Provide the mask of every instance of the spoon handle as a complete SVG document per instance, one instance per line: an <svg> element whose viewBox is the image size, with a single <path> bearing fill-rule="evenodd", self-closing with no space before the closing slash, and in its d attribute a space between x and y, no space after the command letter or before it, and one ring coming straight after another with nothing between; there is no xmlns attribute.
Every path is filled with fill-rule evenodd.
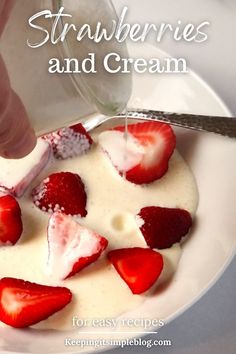
<svg viewBox="0 0 236 354"><path fill-rule="evenodd" d="M173 125L186 128L195 130L211 132L226 136L233 138L236 138L236 118L215 116L200 115L181 113L173 113L158 111L142 109L128 109L126 114L121 114L117 116L122 117L126 116L132 119L137 119L150 121L151 120L163 122Z"/></svg>

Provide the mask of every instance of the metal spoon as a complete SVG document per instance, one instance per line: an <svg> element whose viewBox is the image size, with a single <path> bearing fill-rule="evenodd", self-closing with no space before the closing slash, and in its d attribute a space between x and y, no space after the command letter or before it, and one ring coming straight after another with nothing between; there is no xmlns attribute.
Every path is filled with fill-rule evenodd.
<svg viewBox="0 0 236 354"><path fill-rule="evenodd" d="M90 131L97 127L103 123L115 118L122 118L137 119L147 121L157 121L171 124L172 125L200 131L210 132L233 138L236 138L236 118L215 116L201 115L190 114L184 113L172 113L152 110L140 109L128 109L126 113L119 114L118 116L113 117L109 117L101 115L97 115L93 117L88 120L83 124L86 130Z"/></svg>

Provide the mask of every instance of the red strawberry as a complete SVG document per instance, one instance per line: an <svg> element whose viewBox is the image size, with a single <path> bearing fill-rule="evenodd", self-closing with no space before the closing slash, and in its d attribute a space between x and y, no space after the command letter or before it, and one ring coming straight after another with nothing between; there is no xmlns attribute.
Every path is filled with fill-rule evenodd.
<svg viewBox="0 0 236 354"><path fill-rule="evenodd" d="M161 254L150 249L135 247L137 248L128 248L115 250L108 252L108 258L115 268L121 277L127 284L131 290L135 294L140 294L148 290L156 281L159 277L162 271L163 267L163 258Z"/></svg>
<svg viewBox="0 0 236 354"><path fill-rule="evenodd" d="M35 324L47 318L63 308L71 301L72 295L69 289L62 287L55 287L40 285L19 279L11 278L2 278L0 281L0 320L6 324L18 328L24 328Z"/></svg>
<svg viewBox="0 0 236 354"><path fill-rule="evenodd" d="M59 172L51 175L47 178L38 186L32 191L33 199L35 205L44 211L51 212L58 211L62 211L66 214L74 215L78 215L84 218L87 214L86 207L87 197L84 185L79 175L68 172Z"/></svg>
<svg viewBox="0 0 236 354"><path fill-rule="evenodd" d="M23 229L21 215L21 210L19 205L15 198L9 195L4 196L0 197L0 244L4 245L9 244L14 245L19 239L22 233Z"/></svg>
<svg viewBox="0 0 236 354"><path fill-rule="evenodd" d="M127 180L136 184L141 184L150 183L162 177L167 172L169 159L172 155L176 145L176 138L172 129L168 124L157 122L146 122L128 125L128 133L134 137L143 149L144 151L141 161L126 172L126 178ZM125 126L117 127L114 129L121 132L125 132ZM118 171L123 173L124 171Z"/></svg>
<svg viewBox="0 0 236 354"><path fill-rule="evenodd" d="M83 126L83 125L79 123L70 127L66 127L59 130L43 136L43 138L51 144L53 150L54 156L58 159L66 159L80 155L84 153L89 149L93 142L92 138L87 132Z"/></svg>
<svg viewBox="0 0 236 354"><path fill-rule="evenodd" d="M49 221L48 230L49 257L48 262L48 267L53 277L60 279L65 279L72 276L90 264L96 261L107 246L108 242L105 238L90 230L82 226L71 217L65 215L60 212L56 212L51 217Z"/></svg>
<svg viewBox="0 0 236 354"><path fill-rule="evenodd" d="M171 247L175 243L180 242L181 238L187 234L192 225L192 219L190 214L188 211L180 209L175 209L150 206L142 209L138 215L138 217L142 219L143 224L140 229L149 247L154 248L163 249Z"/></svg>

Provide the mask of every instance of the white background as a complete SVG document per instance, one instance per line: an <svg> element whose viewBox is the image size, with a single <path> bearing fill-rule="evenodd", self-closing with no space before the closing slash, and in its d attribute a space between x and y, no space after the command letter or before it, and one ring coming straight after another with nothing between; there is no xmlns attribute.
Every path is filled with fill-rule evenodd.
<svg viewBox="0 0 236 354"><path fill-rule="evenodd" d="M129 10L128 21L131 23L159 23L164 22L176 24L179 19L184 23L191 23L198 24L204 21L209 21L211 24L208 30L209 38L206 42L198 44L194 43L179 42L175 42L166 36L165 40L157 44L160 48L165 50L174 56L186 57L190 67L203 77L215 90L221 97L236 116L236 99L235 95L236 89L236 0L112 0L119 14L121 10L124 6L128 6Z"/></svg>
<svg viewBox="0 0 236 354"><path fill-rule="evenodd" d="M119 14L124 5L129 7L128 21L132 23L152 23L169 22L174 24L178 20L185 22L199 23L205 20L209 21L211 25L208 31L209 35L208 41L203 44L176 43L172 40L167 40L157 45L174 56L186 57L190 67L198 73L203 79L209 83L229 107L232 112L236 117L236 0L121 0L113 0ZM181 316L161 330L158 338L169 339L173 342L172 347L147 349L135 347L131 347L124 349L116 349L110 352L118 354L125 353L137 353L200 354L236 354L236 348L236 258L215 286L196 304ZM156 338L152 335L147 338Z"/></svg>

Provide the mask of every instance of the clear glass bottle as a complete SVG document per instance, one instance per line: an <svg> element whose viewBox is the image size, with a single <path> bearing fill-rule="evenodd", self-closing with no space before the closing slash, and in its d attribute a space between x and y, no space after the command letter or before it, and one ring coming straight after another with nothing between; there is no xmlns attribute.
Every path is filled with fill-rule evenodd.
<svg viewBox="0 0 236 354"><path fill-rule="evenodd" d="M87 22L93 29L99 21L107 28L111 25L112 19L117 20L117 16L110 0L22 0L17 1L0 42L0 49L7 66L12 85L24 103L34 127L38 135L75 122L85 120L88 115L98 112L108 115L114 115L124 109L130 96L131 90L131 77L126 75L114 74L107 73L102 64L103 59L106 54L113 52L118 53L123 57L129 56L125 43L119 44L114 40L97 44L90 40L78 42L75 34L71 33L62 44L53 45L49 42L38 48L30 48L27 44L27 40L35 44L42 36L42 32L32 29L29 25L28 20L33 14L46 9L56 14L62 5L65 9L64 12L72 15L70 22L75 24L79 27ZM61 62L65 58L75 58L82 59L87 57L88 53L95 53L97 74L52 74L48 72L50 58L60 58ZM42 26L50 29L52 19L42 19ZM57 28L62 28L64 24L62 19ZM66 17L66 22L70 21Z"/></svg>

